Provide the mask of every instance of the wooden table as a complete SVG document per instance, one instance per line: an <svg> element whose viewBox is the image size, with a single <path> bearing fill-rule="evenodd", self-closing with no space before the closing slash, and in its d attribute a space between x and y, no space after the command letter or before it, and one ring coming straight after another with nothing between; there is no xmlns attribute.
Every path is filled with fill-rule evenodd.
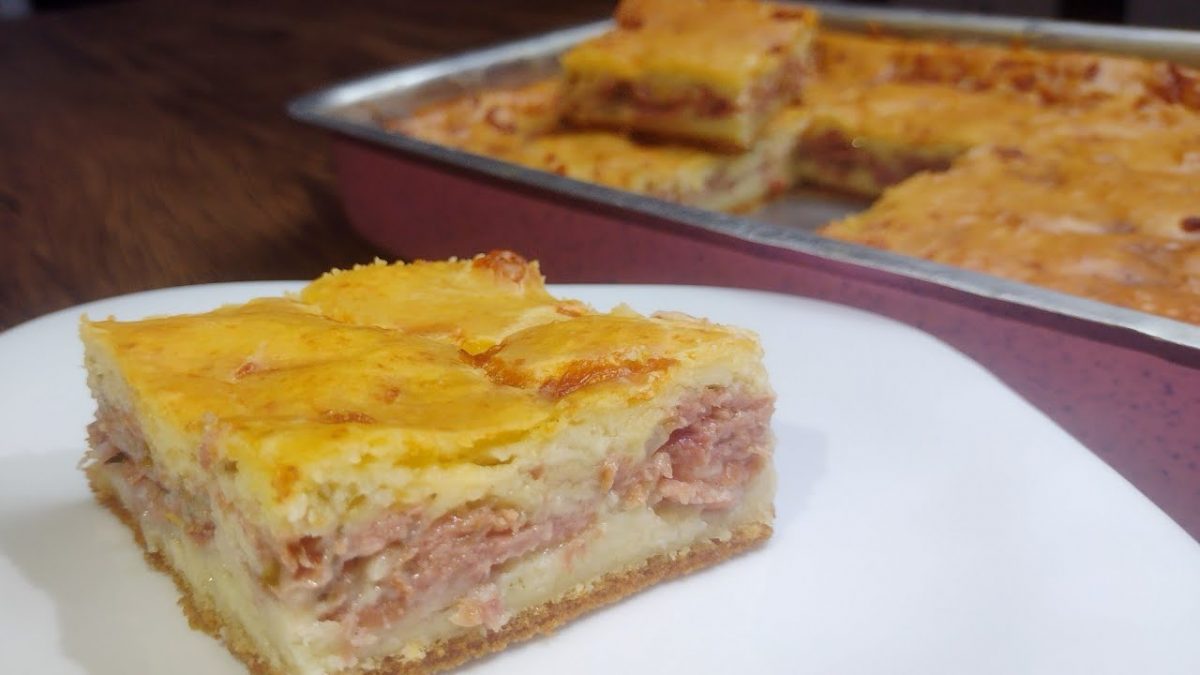
<svg viewBox="0 0 1200 675"><path fill-rule="evenodd" d="M310 278L329 268L368 260L381 253L349 231L333 188L323 136L286 118L283 107L288 99L319 86L384 67L438 56L600 17L611 11L611 0L541 3L536 0L330 3L311 1L268 3L183 3L121 2L0 23L0 330L50 311L105 296L174 285L237 280Z"/></svg>

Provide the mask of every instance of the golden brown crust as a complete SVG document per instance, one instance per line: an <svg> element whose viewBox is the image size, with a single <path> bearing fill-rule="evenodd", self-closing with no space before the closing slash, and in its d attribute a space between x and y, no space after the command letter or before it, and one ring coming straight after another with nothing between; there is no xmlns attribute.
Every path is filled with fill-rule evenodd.
<svg viewBox="0 0 1200 675"><path fill-rule="evenodd" d="M581 615L614 603L653 585L703 569L762 544L772 535L772 527L764 523L751 523L737 529L728 541L710 540L676 553L654 557L635 567L609 574L592 584L549 603L533 607L518 614L496 632L471 632L434 645L420 661L388 659L375 668L347 671L356 675L426 675L447 670L483 656L503 650L510 644L549 634ZM192 627L222 641L234 656L244 663L253 675L284 675L257 654L252 642L239 625L227 623L159 554L149 551L138 521L124 508L101 472L92 468L86 471L90 486L99 502L113 513L131 530L149 565L172 578L180 594L179 603Z"/></svg>
<svg viewBox="0 0 1200 675"><path fill-rule="evenodd" d="M1116 98L1139 99L1146 102L1181 105L1200 111L1200 70L1170 62L1107 53L1028 47L1017 43L1003 44L942 39L909 38L821 29L815 39L814 50L819 66L828 80L850 84L894 82L937 84L962 90L1000 92L1050 106L1088 105Z"/></svg>
<svg viewBox="0 0 1200 675"><path fill-rule="evenodd" d="M116 445L143 444L161 483L196 493L215 488L274 545L307 535L325 536L340 524L392 505L421 504L430 521L465 502L504 492L522 508L538 507L537 492L524 489L523 466L546 462L565 447L544 440L576 423L563 411L591 409L626 415L632 403L659 406L653 399L712 371L766 385L757 341L746 331L689 321L597 312L578 302L557 299L546 291L537 265L510 253L495 252L467 260L363 265L325 275L292 297L264 298L203 313L141 320L84 322L82 332L97 399L128 413L126 428L140 436ZM498 380L471 357L496 348L495 360L522 377ZM597 364L622 366L602 378L594 376Z"/></svg>
<svg viewBox="0 0 1200 675"><path fill-rule="evenodd" d="M1195 282L1200 243L1185 225L1200 200L1200 185L1194 172L1133 172L1111 156L1107 162L1076 156L1031 153L1009 146L981 146L959 159L949 171L919 175L889 190L869 209L826 226L823 235L1000 276L1188 322L1200 324L1200 287Z"/></svg>

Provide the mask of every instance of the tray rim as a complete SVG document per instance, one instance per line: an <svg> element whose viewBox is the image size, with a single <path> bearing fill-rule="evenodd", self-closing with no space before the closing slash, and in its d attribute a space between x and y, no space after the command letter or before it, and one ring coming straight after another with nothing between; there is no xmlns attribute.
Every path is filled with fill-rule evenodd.
<svg viewBox="0 0 1200 675"><path fill-rule="evenodd" d="M421 62L383 69L326 86L288 101L286 109L291 118L365 143L386 148L438 165L623 211L668 221L764 247L809 255L942 286L971 295L1130 332L1172 345L1200 350L1200 326L1008 279L824 237L819 234L738 215L703 210L605 186L583 182L492 158L431 143L337 116L335 111L434 81L451 78L499 64L552 54L608 28L612 22L604 19ZM1111 44L1123 48L1179 48L1200 59L1200 31L1086 24L1045 19L1002 17L915 9L869 8L808 2L838 29L877 27L903 34L1018 41L1031 45L1109 50L1097 45Z"/></svg>

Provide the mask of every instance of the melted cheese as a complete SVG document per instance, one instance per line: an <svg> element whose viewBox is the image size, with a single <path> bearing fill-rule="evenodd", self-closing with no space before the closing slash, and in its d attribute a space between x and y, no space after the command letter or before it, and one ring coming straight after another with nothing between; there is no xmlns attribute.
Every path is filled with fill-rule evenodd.
<svg viewBox="0 0 1200 675"><path fill-rule="evenodd" d="M1200 115L1178 104L1158 104L1116 99L1095 106L1078 109L1061 109L1049 110L1033 117L1029 125L1032 131L1028 136L1019 140L1020 147L1030 154L1074 158L1111 167L1122 167L1136 171L1181 173L1200 176Z"/></svg>

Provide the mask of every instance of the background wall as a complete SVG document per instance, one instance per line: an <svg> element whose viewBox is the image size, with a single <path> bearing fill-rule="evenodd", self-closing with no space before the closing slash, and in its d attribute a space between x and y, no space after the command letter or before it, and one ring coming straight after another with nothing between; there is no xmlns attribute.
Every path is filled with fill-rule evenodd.
<svg viewBox="0 0 1200 675"><path fill-rule="evenodd" d="M1200 0L867 0L840 0L855 4L921 8L1019 16L1055 17L1081 21L1134 24L1181 28L1200 29ZM33 12L45 12L69 10L73 8L104 3L119 3L123 0L0 0L0 19L25 16ZM437 0L406 0L411 5L434 2ZM573 0L550 0L560 4Z"/></svg>
<svg viewBox="0 0 1200 675"><path fill-rule="evenodd" d="M874 0L867 2L852 0L854 4L953 10L992 14L1026 16L1055 17L1081 21L1136 24L1180 28L1200 29L1200 0Z"/></svg>

